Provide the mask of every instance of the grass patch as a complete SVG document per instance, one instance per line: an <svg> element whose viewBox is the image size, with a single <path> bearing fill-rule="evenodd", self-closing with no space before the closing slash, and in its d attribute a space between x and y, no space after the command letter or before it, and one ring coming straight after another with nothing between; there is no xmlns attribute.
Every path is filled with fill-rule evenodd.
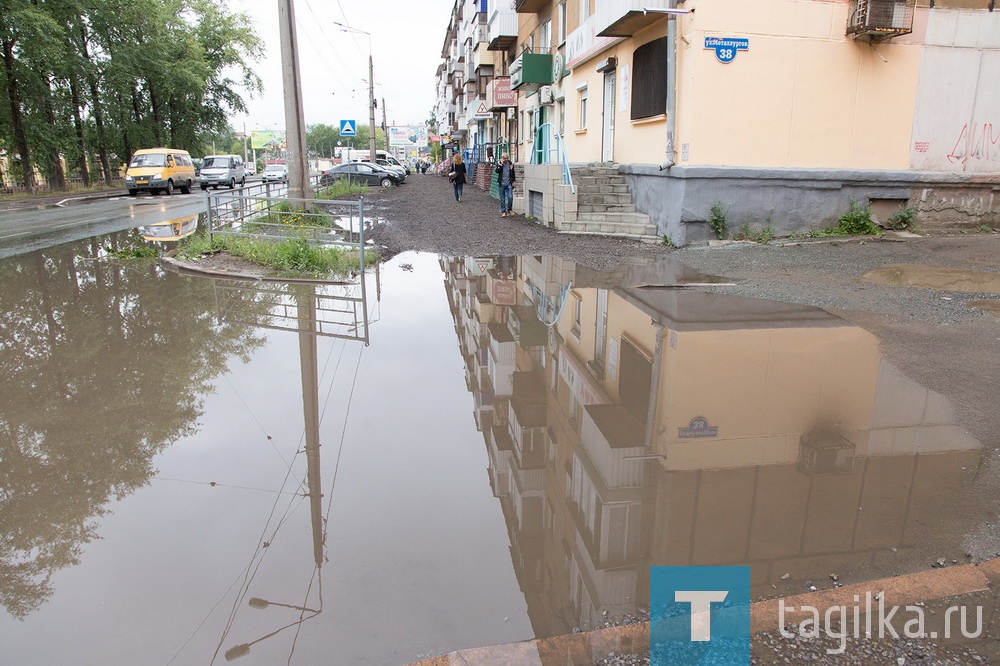
<svg viewBox="0 0 1000 666"><path fill-rule="evenodd" d="M794 234L791 238L819 238L842 237L865 235L882 236L884 231L871 220L871 208L869 204L862 205L859 201L852 199L848 212L841 216L837 227L809 231L803 234ZM913 224L911 220L908 224Z"/></svg>
<svg viewBox="0 0 1000 666"><path fill-rule="evenodd" d="M348 183L347 179L338 179L330 186L322 190L317 193L317 198L322 199L334 199L354 195L363 195L369 192L369 187L362 183L353 182Z"/></svg>
<svg viewBox="0 0 1000 666"><path fill-rule="evenodd" d="M904 205L900 205L900 209L888 218L887 225L890 229L899 231L906 230L910 230L914 228L917 214L917 209L913 207L908 207Z"/></svg>
<svg viewBox="0 0 1000 666"><path fill-rule="evenodd" d="M766 244L774 239L774 229L770 223L759 229L748 222L744 222L734 233L732 237L735 240L744 240L751 241L762 244Z"/></svg>
<svg viewBox="0 0 1000 666"><path fill-rule="evenodd" d="M279 242L267 240L230 236L214 236L211 242L206 235L191 236L180 247L176 256L184 260L196 260L208 254L223 252L272 269L288 276L322 278L334 275L343 275L359 269L358 251L342 248L318 247L301 238L292 238ZM372 248L365 253L366 267L378 263L380 254Z"/></svg>
<svg viewBox="0 0 1000 666"><path fill-rule="evenodd" d="M311 213L302 210L285 201L272 206L269 213L248 223L248 227L257 224L278 224L294 228L315 227L329 228L333 226L333 218L325 211L318 209Z"/></svg>

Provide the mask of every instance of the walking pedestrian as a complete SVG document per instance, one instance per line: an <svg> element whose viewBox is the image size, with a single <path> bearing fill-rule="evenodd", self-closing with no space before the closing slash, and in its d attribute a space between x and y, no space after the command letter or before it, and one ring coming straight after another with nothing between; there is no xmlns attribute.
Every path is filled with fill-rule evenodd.
<svg viewBox="0 0 1000 666"><path fill-rule="evenodd" d="M508 153L502 153L500 163L496 166L495 171L498 175L498 192L500 201L501 213L501 217L513 216L512 208L513 196L513 188L516 176L515 175L514 165L510 162Z"/></svg>
<svg viewBox="0 0 1000 666"><path fill-rule="evenodd" d="M461 154L454 154L453 161L449 177L454 186L455 198L457 202L461 202L463 193L463 185L467 182L466 175L466 166L463 161Z"/></svg>

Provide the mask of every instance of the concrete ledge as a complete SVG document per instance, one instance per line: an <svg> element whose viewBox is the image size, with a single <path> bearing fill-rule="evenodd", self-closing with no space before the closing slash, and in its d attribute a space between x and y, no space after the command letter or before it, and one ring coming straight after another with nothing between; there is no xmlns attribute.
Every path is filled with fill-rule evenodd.
<svg viewBox="0 0 1000 666"><path fill-rule="evenodd" d="M911 186L915 183L924 184L984 184L991 185L1000 192L1000 187L995 174L979 173L953 173L900 170L805 169L787 168L700 166L674 166L661 171L657 165L635 164L625 164L618 167L619 172L625 174L686 179L709 178L751 178L767 180L781 180L800 181L807 180L857 183L861 182L888 185Z"/></svg>
<svg viewBox="0 0 1000 666"><path fill-rule="evenodd" d="M649 650L649 621L627 625L536 640L459 651L415 663L412 666L487 666L511 664L532 665L563 663L592 663L595 658L609 653L640 654ZM977 565L959 565L783 598L786 606L801 608L804 604L816 608L822 615L827 608L857 605L853 597L858 596L863 606L867 593L884 595L886 607L930 602L946 598L988 590L991 580L1000 581L1000 557ZM780 598L751 603L751 631L756 634L763 631L772 632L778 629L778 611ZM786 622L795 622L804 618L792 613L785 613Z"/></svg>

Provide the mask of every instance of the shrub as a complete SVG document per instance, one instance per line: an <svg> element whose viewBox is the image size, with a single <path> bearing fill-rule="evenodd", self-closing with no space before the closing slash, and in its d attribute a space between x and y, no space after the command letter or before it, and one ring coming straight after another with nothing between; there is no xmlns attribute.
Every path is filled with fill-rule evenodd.
<svg viewBox="0 0 1000 666"><path fill-rule="evenodd" d="M881 233L881 229L871 220L871 208L869 204L862 205L858 200L852 198L849 211L839 218L838 230L844 235L877 235Z"/></svg>
<svg viewBox="0 0 1000 666"><path fill-rule="evenodd" d="M724 206L722 202L717 200L711 207L711 214L707 224L715 234L718 239L725 239L728 234L728 221L727 223L728 207Z"/></svg>
<svg viewBox="0 0 1000 666"><path fill-rule="evenodd" d="M900 209L895 213L889 217L886 223L889 228L895 230L904 230L912 228L917 214L916 208L900 205Z"/></svg>

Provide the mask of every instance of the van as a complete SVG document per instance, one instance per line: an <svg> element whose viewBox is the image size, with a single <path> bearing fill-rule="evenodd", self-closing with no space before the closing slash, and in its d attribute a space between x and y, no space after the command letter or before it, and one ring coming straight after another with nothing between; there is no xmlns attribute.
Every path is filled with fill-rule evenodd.
<svg viewBox="0 0 1000 666"><path fill-rule="evenodd" d="M242 187L246 180L246 172L244 163L240 155L211 155L203 158L199 179L201 189L206 191L209 186L216 188L222 186L234 188L238 182Z"/></svg>
<svg viewBox="0 0 1000 666"><path fill-rule="evenodd" d="M195 181L195 170L192 159L187 151L163 147L137 150L132 156L126 173L125 184L129 194L135 197L140 190L145 190L154 195L164 192L171 195L175 188L186 194L190 193Z"/></svg>
<svg viewBox="0 0 1000 666"><path fill-rule="evenodd" d="M384 160L389 164L387 165L397 166L403 169L405 175L410 175L411 171L408 165L404 164L388 152L381 150L376 150L376 163L382 164L379 160Z"/></svg>

